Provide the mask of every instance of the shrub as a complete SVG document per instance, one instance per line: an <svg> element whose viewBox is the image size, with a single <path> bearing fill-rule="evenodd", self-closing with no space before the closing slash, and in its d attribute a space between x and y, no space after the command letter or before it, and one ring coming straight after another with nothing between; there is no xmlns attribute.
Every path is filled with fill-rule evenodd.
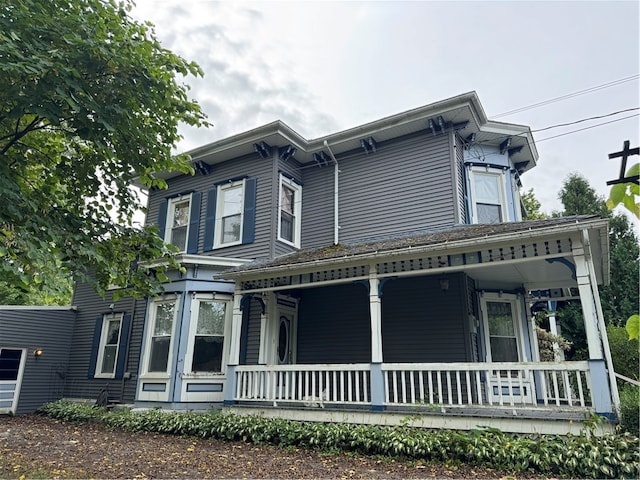
<svg viewBox="0 0 640 480"><path fill-rule="evenodd" d="M595 437L586 432L580 435L516 435L489 428L466 432L447 430L429 430L411 427L406 424L394 427L310 422L306 423L280 419L271 419L260 416L244 416L218 412L200 413L165 412L159 409L137 412L126 410L107 411L96 407L62 401L58 401L44 406L41 411L47 415L65 420L100 421L110 427L132 432L150 431L224 440L237 440L255 443L268 443L284 447L314 448L332 452L347 451L370 455L398 456L432 461L461 462L472 465L545 475L586 478L638 478L640 474L638 455L640 439L626 433Z"/></svg>
<svg viewBox="0 0 640 480"><path fill-rule="evenodd" d="M626 384L620 391L620 426L624 431L636 436L640 436L640 387L630 384Z"/></svg>
<svg viewBox="0 0 640 480"><path fill-rule="evenodd" d="M640 372L639 343L637 339L629 340L627 331L624 327L611 325L607 327L607 332L612 359L615 372L628 377L638 380L640 379Z"/></svg>

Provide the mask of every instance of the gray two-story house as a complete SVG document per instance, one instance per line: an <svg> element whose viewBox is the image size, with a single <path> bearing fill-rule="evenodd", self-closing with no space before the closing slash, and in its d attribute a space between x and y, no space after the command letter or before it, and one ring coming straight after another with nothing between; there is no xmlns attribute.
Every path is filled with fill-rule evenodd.
<svg viewBox="0 0 640 480"><path fill-rule="evenodd" d="M466 429L488 424L509 431L567 432L592 412L612 417L618 400L597 286L609 280L607 221L589 216L523 222L519 180L536 165L537 153L529 127L488 120L475 93L468 93L309 141L279 121L189 151L196 175L165 175L169 189L150 191L147 222L157 223L166 242L178 246L185 273L174 272L161 295L149 299L100 300L84 284L77 287L73 301L77 311L64 396L93 399L106 389L109 399L141 406L188 409L222 407L238 412L311 420L392 423L412 412L418 425ZM539 299L573 300L582 302L590 359L583 362L541 362L530 304Z"/></svg>

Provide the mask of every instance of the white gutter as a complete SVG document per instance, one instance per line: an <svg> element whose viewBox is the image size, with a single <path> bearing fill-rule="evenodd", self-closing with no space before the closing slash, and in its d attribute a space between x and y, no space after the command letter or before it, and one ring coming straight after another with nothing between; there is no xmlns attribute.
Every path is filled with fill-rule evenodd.
<svg viewBox="0 0 640 480"><path fill-rule="evenodd" d="M327 140L324 140L324 145L328 150L330 155L334 162L334 244L337 245L339 244L339 231L340 227L339 222L339 172L340 174L339 166L337 160L330 147Z"/></svg>

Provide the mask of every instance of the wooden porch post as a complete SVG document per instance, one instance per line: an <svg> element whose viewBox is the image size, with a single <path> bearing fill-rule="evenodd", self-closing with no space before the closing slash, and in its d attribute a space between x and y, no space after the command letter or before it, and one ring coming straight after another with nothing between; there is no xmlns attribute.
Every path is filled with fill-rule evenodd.
<svg viewBox="0 0 640 480"><path fill-rule="evenodd" d="M381 321L382 317L380 293L380 281L377 275L376 264L371 264L369 271L369 291L371 334L371 410L378 411L384 410L384 378L382 370L383 353L382 350L382 330Z"/></svg>
<svg viewBox="0 0 640 480"><path fill-rule="evenodd" d="M607 341L606 332L604 323L590 250L588 238L588 232L584 231L581 239L573 243L573 256L576 267L576 276L582 309L589 353L589 364L591 376L593 404L597 413L609 416L613 414L613 403L617 397L617 389ZM609 375L607 375L607 363L609 367ZM605 353L607 358L605 364Z"/></svg>
<svg viewBox="0 0 640 480"><path fill-rule="evenodd" d="M230 341L229 358L227 366L225 387L224 404L229 405L235 404L236 380L236 368L239 364L240 346L242 323L242 312L240 307L242 298L238 284L236 285L233 303L233 315L231 324Z"/></svg>

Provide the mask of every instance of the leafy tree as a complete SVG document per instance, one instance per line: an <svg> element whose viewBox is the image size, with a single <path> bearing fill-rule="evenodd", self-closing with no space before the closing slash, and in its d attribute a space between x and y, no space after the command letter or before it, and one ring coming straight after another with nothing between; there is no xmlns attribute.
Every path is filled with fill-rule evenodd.
<svg viewBox="0 0 640 480"><path fill-rule="evenodd" d="M609 210L603 197L599 196L584 178L577 174L571 174L564 182L559 197L564 207L563 215L593 214L610 219L609 239L610 255L610 284L600 288L600 297L605 321L607 325L622 326L629 316L637 312L639 307L638 286L638 275L640 263L640 248L633 228L625 216L613 213ZM560 315L563 334L574 344L574 359L582 358L586 353L586 342L581 309L578 304L568 304L561 307Z"/></svg>
<svg viewBox="0 0 640 480"><path fill-rule="evenodd" d="M521 200L525 208L525 220L536 220L543 219L547 218L547 215L541 211L541 203L537 199L532 188L531 188L526 192L521 195Z"/></svg>
<svg viewBox="0 0 640 480"><path fill-rule="evenodd" d="M180 76L203 74L198 66L161 47L150 23L140 23L130 18L131 0L18 0L0 3L0 205L0 279L13 287L26 292L45 283L47 266L55 265L59 273L92 283L99 293L111 285L129 288L121 293L144 294L155 290L165 278L166 267L158 267L152 276L139 264L161 257L173 266L171 249L165 246L153 227L136 228L132 218L141 207L141 199L130 186L133 178L146 188L167 188L164 180L154 177L154 172L169 171L193 173L188 156L170 154L180 138L178 127L181 122L193 126L209 125L198 104L188 98L187 87L179 82Z"/></svg>
<svg viewBox="0 0 640 480"><path fill-rule="evenodd" d="M593 187L591 187L586 179L577 173L572 173L564 180L562 188L558 195L563 205L564 210L561 214L565 216L576 215L597 215L604 218L609 218L611 215L605 203L604 198L598 195Z"/></svg>
<svg viewBox="0 0 640 480"><path fill-rule="evenodd" d="M606 203L608 208L612 211L617 205L621 204L638 219L640 219L640 204L637 200L640 195L640 185L632 182L625 182L627 183L614 184L611 189L609 198ZM626 329L630 340L638 339L640 335L640 316L636 313L627 318ZM625 177L630 178L634 177L638 178L640 175L640 163L636 163L625 173Z"/></svg>

